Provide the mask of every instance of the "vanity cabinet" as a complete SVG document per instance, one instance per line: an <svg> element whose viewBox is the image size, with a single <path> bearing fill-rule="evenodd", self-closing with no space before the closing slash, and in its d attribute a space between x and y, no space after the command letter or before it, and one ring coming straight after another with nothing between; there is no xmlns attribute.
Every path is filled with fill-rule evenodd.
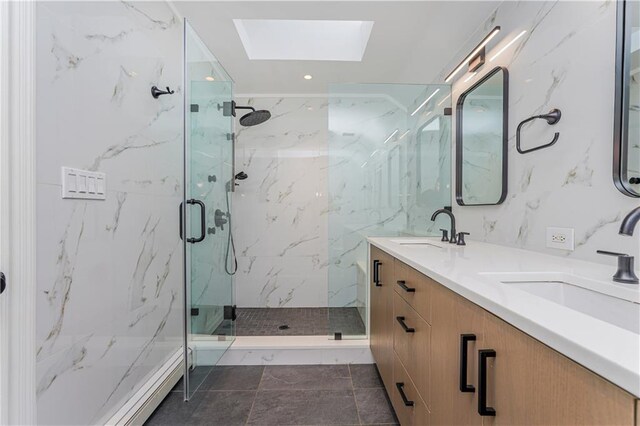
<svg viewBox="0 0 640 426"><path fill-rule="evenodd" d="M484 347L483 321L484 311L479 307L456 295L451 291L439 285L433 285L433 322L431 354L432 369L433 407L432 417L434 425L482 425L482 417L477 414L477 376L476 372L477 362L477 350Z"/></svg>
<svg viewBox="0 0 640 426"><path fill-rule="evenodd" d="M488 312L484 315L484 340L481 347L495 351L495 357L486 359L487 371L487 404L495 408L497 414L493 417L484 417L483 423L487 425L633 425L635 421L634 397L554 350L548 347Z"/></svg>
<svg viewBox="0 0 640 426"><path fill-rule="evenodd" d="M389 394L393 390L389 386L393 380L393 304L393 298L394 258L375 247L371 246L370 255L372 260L370 277L372 277L370 285L370 347L378 369Z"/></svg>
<svg viewBox="0 0 640 426"><path fill-rule="evenodd" d="M372 279L371 288L371 350L401 425L638 425L637 400L633 396L449 289L371 245L371 262L376 262L378 286Z"/></svg>

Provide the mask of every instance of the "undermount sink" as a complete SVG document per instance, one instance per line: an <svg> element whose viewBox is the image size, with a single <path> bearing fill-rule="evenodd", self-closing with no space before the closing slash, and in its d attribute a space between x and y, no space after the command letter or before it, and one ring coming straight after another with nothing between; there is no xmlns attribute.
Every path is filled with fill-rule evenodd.
<svg viewBox="0 0 640 426"><path fill-rule="evenodd" d="M405 245L418 246L424 245L425 246L430 246L438 248L444 248L442 245L436 244L435 239L432 237L415 238L401 238L389 240L393 243L405 246Z"/></svg>
<svg viewBox="0 0 640 426"><path fill-rule="evenodd" d="M496 279L503 284L582 313L640 335L640 289L613 283L591 280L568 274L538 273L506 273L502 274L482 274Z"/></svg>

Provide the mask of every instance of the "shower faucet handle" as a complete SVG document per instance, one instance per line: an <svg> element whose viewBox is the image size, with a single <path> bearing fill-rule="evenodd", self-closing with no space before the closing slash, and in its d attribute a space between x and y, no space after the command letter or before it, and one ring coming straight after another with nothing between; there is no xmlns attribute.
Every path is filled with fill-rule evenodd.
<svg viewBox="0 0 640 426"><path fill-rule="evenodd" d="M228 215L221 210L216 208L214 215L214 222L215 226L221 228L219 229L224 230L224 226L227 222L228 224L228 219L224 218Z"/></svg>

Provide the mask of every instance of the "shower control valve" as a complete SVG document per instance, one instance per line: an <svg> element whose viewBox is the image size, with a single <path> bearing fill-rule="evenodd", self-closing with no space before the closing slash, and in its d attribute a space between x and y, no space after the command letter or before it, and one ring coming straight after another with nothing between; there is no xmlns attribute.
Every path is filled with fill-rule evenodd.
<svg viewBox="0 0 640 426"><path fill-rule="evenodd" d="M224 225L229 222L227 218L224 218L228 215L219 209L216 209L214 215L214 222L215 226L221 228L219 229L224 230Z"/></svg>

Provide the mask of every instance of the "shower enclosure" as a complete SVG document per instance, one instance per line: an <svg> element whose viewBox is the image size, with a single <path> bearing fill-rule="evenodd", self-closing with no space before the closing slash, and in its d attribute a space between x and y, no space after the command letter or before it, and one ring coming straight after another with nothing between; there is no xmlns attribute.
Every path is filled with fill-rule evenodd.
<svg viewBox="0 0 640 426"><path fill-rule="evenodd" d="M234 124L233 118L224 107L233 100L233 81L214 56L207 48L186 20L184 27L184 37L185 167L185 194L181 209L185 255L185 366L184 387L186 400L195 391L206 375L233 342L235 335L234 321L235 297L233 276L226 272L232 259L228 257L230 240L231 200L230 192L234 186L233 155Z"/></svg>
<svg viewBox="0 0 640 426"><path fill-rule="evenodd" d="M450 85L336 84L329 87L328 100L246 100L245 107L234 105L233 81L186 21L184 26L185 194L181 208L185 255L185 399L189 398L231 345L238 334L285 336L320 334L333 339L367 339L369 318L368 299L367 236L438 235L436 231L446 225L443 218L430 222L431 212L451 204L451 130ZM237 228L239 239L263 238L266 249L274 238L285 248L269 252L252 252L255 242L240 241L243 263L239 271L245 304L236 318L234 280L235 260L232 248L232 193L235 188L234 109L254 111L239 119L243 129L238 150L248 180L242 183L237 201L247 207L240 209L242 226ZM325 280L314 281L328 297L318 305L286 305L299 286L293 273L310 269L326 272ZM295 285L277 305L252 305L246 291L274 292L287 283ZM326 248L301 253L316 256L309 264L285 258L289 250L311 239ZM271 224L303 210L317 213L305 216L307 228L297 228L298 215L292 216L289 235L275 235ZM248 272L257 258L266 264L266 273L251 276ZM248 127L263 123L271 114L265 110L255 111L253 105L272 108L275 119L263 126ZM299 174L301 185L295 186L287 178ZM304 233L315 228L324 230L317 236ZM316 197L308 196L312 187Z"/></svg>

